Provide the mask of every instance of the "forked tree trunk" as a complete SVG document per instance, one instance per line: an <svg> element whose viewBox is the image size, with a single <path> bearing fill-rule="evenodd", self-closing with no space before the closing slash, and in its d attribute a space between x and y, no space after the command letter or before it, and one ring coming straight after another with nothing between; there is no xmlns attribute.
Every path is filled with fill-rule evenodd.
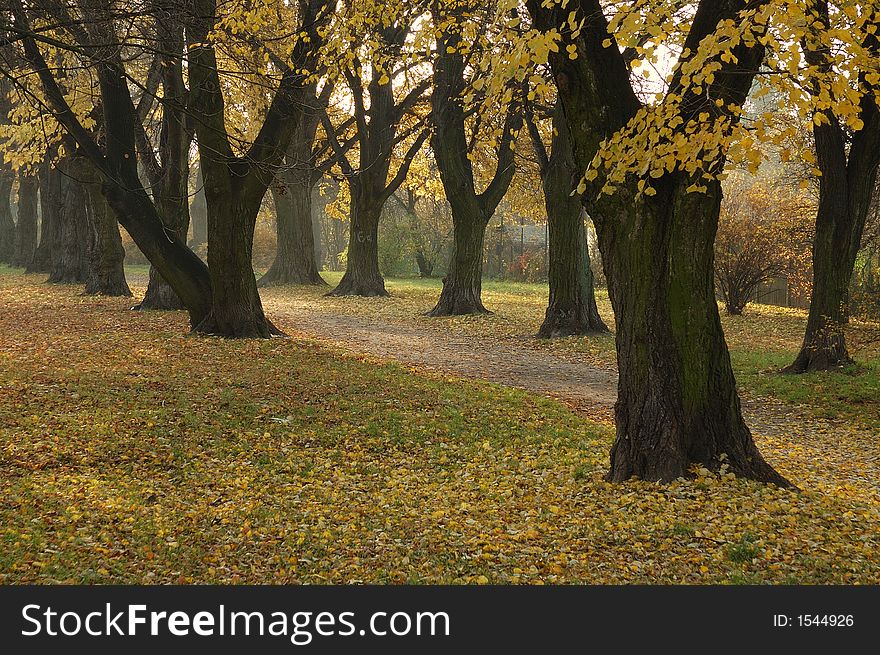
<svg viewBox="0 0 880 655"><path fill-rule="evenodd" d="M281 175L282 186L273 185L271 189L276 212L277 251L271 266L258 282L259 287L291 284L306 285L322 285L326 284L318 272L314 249L314 237L312 229L312 216L311 187L307 179L296 181L285 175Z"/></svg>
<svg viewBox="0 0 880 655"><path fill-rule="evenodd" d="M701 465L716 471L726 464L734 474L786 486L788 482L763 460L742 417L736 385L718 314L713 277L713 245L722 194L719 183L710 183L708 194L685 193L689 180L677 182L664 178L654 199L636 200L631 190L618 190L612 198L592 203L589 209L597 223L598 236L616 319L619 381L615 412L617 435L611 454L610 481L622 481L632 477L664 483L688 474L691 465Z"/></svg>
<svg viewBox="0 0 880 655"><path fill-rule="evenodd" d="M17 222L15 233L15 248L13 260L13 265L19 267L26 267L31 261L36 248L37 234L37 203L38 181L35 175L21 175L19 181Z"/></svg>
<svg viewBox="0 0 880 655"><path fill-rule="evenodd" d="M0 263L12 264L15 251L15 224L12 216L11 205L11 192L13 184L13 177L12 173L4 168L0 168Z"/></svg>
<svg viewBox="0 0 880 655"><path fill-rule="evenodd" d="M90 202L90 226L92 230L92 242L90 250L90 262L89 275L84 293L88 295L127 296L132 295L126 280L124 270L124 259L125 253L116 217L100 189L100 185L96 181L88 184L88 194Z"/></svg>
<svg viewBox="0 0 880 655"><path fill-rule="evenodd" d="M50 273L52 269L55 255L60 243L61 215L63 208L63 196L65 180L60 172L47 161L40 169L39 180L39 189L41 216L40 235L39 243L31 262L27 269L27 273Z"/></svg>
<svg viewBox="0 0 880 655"><path fill-rule="evenodd" d="M550 338L609 331L598 313L584 221L583 205L579 196L573 194L580 177L575 165L562 103L558 102L554 112L551 151L542 180L548 224L549 248L549 301L544 320L538 332L539 337Z"/></svg>
<svg viewBox="0 0 880 655"><path fill-rule="evenodd" d="M358 185L355 186L350 209L350 230L346 270L337 287L328 293L329 296L347 296L352 295L370 297L387 296L383 278L379 269L378 256L378 231L381 209L370 202L369 198L364 197L363 191L357 190Z"/></svg>

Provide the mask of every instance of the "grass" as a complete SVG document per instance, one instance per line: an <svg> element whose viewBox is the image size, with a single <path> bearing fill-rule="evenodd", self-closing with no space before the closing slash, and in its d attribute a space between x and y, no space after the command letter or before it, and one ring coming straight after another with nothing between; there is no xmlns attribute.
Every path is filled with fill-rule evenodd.
<svg viewBox="0 0 880 655"><path fill-rule="evenodd" d="M0 284L0 583L317 583L340 582L413 583L603 583L880 582L880 507L877 478L864 478L786 437L760 437L761 449L805 490L797 493L697 471L695 478L661 486L636 481L617 486L602 481L613 431L611 425L586 420L556 401L495 385L432 375L337 352L305 339L240 342L187 336L183 313L130 313L128 300L78 296L79 287L43 285L40 277L6 273ZM391 282L396 298L376 303L386 312L404 297L419 298L414 284ZM498 307L517 290L490 290ZM271 306L294 290L269 293ZM505 312L477 325L513 319ZM834 448L839 436L823 435Z"/></svg>

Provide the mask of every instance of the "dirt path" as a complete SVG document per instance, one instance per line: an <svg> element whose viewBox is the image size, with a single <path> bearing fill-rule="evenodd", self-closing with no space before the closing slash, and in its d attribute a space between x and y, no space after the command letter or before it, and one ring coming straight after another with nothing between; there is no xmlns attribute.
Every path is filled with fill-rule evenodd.
<svg viewBox="0 0 880 655"><path fill-rule="evenodd" d="M529 348L490 338L481 339L452 335L436 329L425 329L356 316L311 312L307 313L284 308L282 312L290 323L306 334L329 342L349 352L364 353L386 359L393 359L404 364L474 379L481 379L554 396L576 406L585 405L607 411L611 409L616 399L617 374L613 371L583 365Z"/></svg>

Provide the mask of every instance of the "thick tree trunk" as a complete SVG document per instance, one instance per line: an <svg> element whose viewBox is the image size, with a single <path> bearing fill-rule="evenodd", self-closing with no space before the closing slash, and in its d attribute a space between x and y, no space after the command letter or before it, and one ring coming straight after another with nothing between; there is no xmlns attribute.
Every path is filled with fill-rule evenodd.
<svg viewBox="0 0 880 655"><path fill-rule="evenodd" d="M218 193L208 177L206 189L208 208L208 229L209 237L208 264L212 282L212 311L200 324L194 327L195 332L235 338L263 338L283 334L265 317L252 266L252 250L253 236L260 199L251 198L249 202L242 202L237 194Z"/></svg>
<svg viewBox="0 0 880 655"><path fill-rule="evenodd" d="M585 229L583 207L580 197L572 194L580 177L575 165L562 104L557 102L553 120L552 149L542 181L548 222L549 244L549 301L544 320L536 336L547 338L587 334L609 331L598 313Z"/></svg>
<svg viewBox="0 0 880 655"><path fill-rule="evenodd" d="M447 273L443 280L443 285L440 297L436 305L427 315L434 317L473 314L486 314L490 313L481 303L481 287L484 234L486 223L479 214L477 206L467 207L467 202L452 202L453 212L453 249Z"/></svg>
<svg viewBox="0 0 880 655"><path fill-rule="evenodd" d="M73 176L74 168L83 162L71 161L68 165L70 169L65 191L60 224L58 248L54 256L48 281L52 283L86 283L89 272L89 248L91 241L91 231L89 223L89 204L86 185L79 181L79 175Z"/></svg>
<svg viewBox="0 0 880 655"><path fill-rule="evenodd" d="M32 175L21 175L19 179L18 204L17 221L15 235L15 248L13 260L13 265L19 267L26 267L31 261L36 249L38 220L37 221L38 182L37 177Z"/></svg>
<svg viewBox="0 0 880 655"><path fill-rule="evenodd" d="M189 208L189 212L192 230L192 233L189 245L194 248L207 244L207 208L204 190L204 183L201 166L197 166L196 173L195 190Z"/></svg>
<svg viewBox="0 0 880 655"><path fill-rule="evenodd" d="M761 456L742 417L735 381L720 322L713 283L713 245L721 198L720 184L712 182L708 194L684 193L689 181L664 180L665 184L651 200L637 200L631 190L618 190L613 198L593 202L589 208L597 223L599 240L616 319L619 379L618 400L615 409L617 436L611 455L610 481L621 481L634 477L663 483L688 474L693 464L717 471L726 465L734 474L782 485L788 484Z"/></svg>
<svg viewBox="0 0 880 655"><path fill-rule="evenodd" d="M26 272L31 273L51 273L55 255L60 243L61 233L61 216L64 200L64 185L68 182L57 169L47 162L41 167L39 177L39 189L41 216L40 235L38 247Z"/></svg>
<svg viewBox="0 0 880 655"><path fill-rule="evenodd" d="M275 258L270 268L257 283L260 287L291 284L312 285L322 285L326 284L319 274L316 262L314 238L312 224L312 187L310 183L311 173L308 171L288 170L279 175L281 186L275 185L271 187L276 213L277 250Z"/></svg>
<svg viewBox="0 0 880 655"><path fill-rule="evenodd" d="M11 205L11 193L14 177L12 173L4 168L0 167L0 263L10 264L14 261L15 247L15 224L12 216Z"/></svg>
<svg viewBox="0 0 880 655"><path fill-rule="evenodd" d="M431 278L433 271L433 264L425 255L423 251L420 248L415 255L416 262L419 270L419 276L422 278Z"/></svg>
<svg viewBox="0 0 880 655"><path fill-rule="evenodd" d="M88 295L127 296L132 295L126 280L124 270L124 259L125 253L116 217L96 181L88 185L92 239L90 251L90 260L89 275L84 293Z"/></svg>
<svg viewBox="0 0 880 655"><path fill-rule="evenodd" d="M372 204L362 191L357 191L353 193L350 212L351 218L346 270L338 286L326 295L333 296L359 296L372 297L388 295L379 269L378 256L378 230L381 208Z"/></svg>

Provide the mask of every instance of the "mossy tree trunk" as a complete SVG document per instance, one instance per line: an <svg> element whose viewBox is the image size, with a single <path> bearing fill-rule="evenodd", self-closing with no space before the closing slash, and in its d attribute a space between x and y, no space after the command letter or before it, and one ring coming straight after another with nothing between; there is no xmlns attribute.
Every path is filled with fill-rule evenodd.
<svg viewBox="0 0 880 655"><path fill-rule="evenodd" d="M743 419L730 360L720 323L713 281L713 244L720 210L721 184L711 181L705 194L686 192L694 179L678 171L651 180L656 196L639 196L633 180L610 195L599 195L604 176L587 186L585 205L595 224L615 315L619 385L615 413L617 434L612 450L608 480L621 481L634 477L663 483L688 474L693 464L717 471L725 467L740 476L787 486L788 482L763 460ZM567 118L578 168L587 171L603 139L621 129L638 111L641 105L632 87L627 62L614 42L598 0L581 2L585 27L572 43L577 49L577 59L568 58L566 37L550 62ZM724 63L704 93L725 105L742 106L764 53L761 45L735 47L733 61ZM714 32L720 20L734 19L745 4L739 1L722 3L702 1L695 12L684 47L694 53L704 37ZM670 92L683 94L684 123L705 110L718 119L718 111L683 87L679 71L670 82ZM528 9L540 29L563 28L569 10L543 8L539 0L528 0ZM724 163L721 158L712 163L720 171ZM612 48L602 45L612 38Z"/></svg>
<svg viewBox="0 0 880 655"><path fill-rule="evenodd" d="M125 277L124 266L125 251L122 242L116 217L102 192L97 172L92 170L86 187L89 201L89 212L91 235L91 243L89 251L89 270L84 293L90 295L123 296L130 297L132 294ZM86 164L91 168L91 163Z"/></svg>

